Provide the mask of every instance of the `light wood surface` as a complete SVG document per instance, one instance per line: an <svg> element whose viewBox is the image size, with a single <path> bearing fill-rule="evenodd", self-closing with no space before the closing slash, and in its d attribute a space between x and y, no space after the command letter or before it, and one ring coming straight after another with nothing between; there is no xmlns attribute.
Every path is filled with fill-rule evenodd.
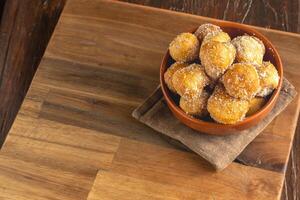
<svg viewBox="0 0 300 200"><path fill-rule="evenodd" d="M130 117L130 112L149 95L158 84L159 67L162 56L173 37L180 32L190 29L211 19L201 17L118 2L106 1L93 1L88 4L80 0L73 0L66 8L47 50L43 65L49 66L39 71L38 81L45 84L50 84L56 87L63 87L74 91L78 90L90 94L97 95L109 102L109 106L102 104L87 103L102 110L101 115L94 115L88 111L78 114L72 105L66 106L61 98L65 98L65 93L56 103L52 100L46 101L46 106L41 115L52 120L62 119L71 124L79 124L84 127L102 131L108 131L115 134L146 141L157 143L157 139L152 140L154 131L138 123ZM296 99L276 121L251 144L239 158L241 162L278 171L284 171L296 124L299 107ZM298 64L300 60L297 55L300 45L300 35L258 28L258 30L267 36L277 47L283 60L285 76L296 86L300 85ZM60 113L56 112L57 104L64 107ZM107 127L107 120L114 121L115 125ZM120 105L123 109L119 109L120 102L126 102L127 106ZM106 81L105 77L111 77L110 81ZM131 123L121 123L123 119ZM288 123L283 126L283 122Z"/></svg>
<svg viewBox="0 0 300 200"><path fill-rule="evenodd" d="M217 173L202 159L196 155L171 149L138 142L125 139L122 139L109 171L99 171L89 196L88 200L107 199L163 199L206 199L276 199L277 195L275 191L280 190L280 181L281 177L279 173L259 169L245 166L235 163L231 165L221 173ZM265 176L274 177L265 182Z"/></svg>
<svg viewBox="0 0 300 200"><path fill-rule="evenodd" d="M206 199L279 199L286 167L299 109L298 98L241 154L240 159L245 165L236 162L220 173L215 173L209 165L195 154L176 149L162 138L160 134L134 120L131 116L131 111L145 99L158 84L159 64L170 40L180 32L210 20L206 18L148 8L112 1L95 0L88 2L84 0L69 0L67 4L29 91L15 122L0 153L0 199L86 199L93 184L93 189L88 199L122 199L125 195L129 199L198 199L202 197ZM258 29L272 40L281 54L284 64L286 76L298 89L300 85L298 64L300 60L298 53L300 49L300 36L276 31Z"/></svg>

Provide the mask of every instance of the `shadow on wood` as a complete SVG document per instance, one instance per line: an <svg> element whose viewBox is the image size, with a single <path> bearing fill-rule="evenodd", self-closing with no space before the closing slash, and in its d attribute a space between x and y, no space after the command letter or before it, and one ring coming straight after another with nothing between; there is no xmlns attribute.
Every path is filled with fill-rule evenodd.
<svg viewBox="0 0 300 200"><path fill-rule="evenodd" d="M35 3L29 0L16 0L12 1L6 1L6 5L1 0L0 9L3 7L3 13L1 21L0 34L0 104L0 145L1 147L23 100L29 87L35 72L38 66L48 42L50 38L65 3L65 0L51 0L35 1Z"/></svg>
<svg viewBox="0 0 300 200"><path fill-rule="evenodd" d="M1 19L3 11L3 10L6 0L2 0L1 2L0 0L0 26L1 24Z"/></svg>

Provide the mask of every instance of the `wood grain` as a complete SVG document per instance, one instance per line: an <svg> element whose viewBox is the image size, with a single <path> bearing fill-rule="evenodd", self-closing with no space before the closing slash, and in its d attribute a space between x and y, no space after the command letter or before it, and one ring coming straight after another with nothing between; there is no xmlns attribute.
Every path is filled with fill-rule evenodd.
<svg viewBox="0 0 300 200"><path fill-rule="evenodd" d="M196 197L208 190L206 194L219 197L226 193L249 198L254 197L268 199L279 199L284 179L284 169L293 137L293 127L274 132L271 127L266 135L270 140L261 139L252 148L253 154L258 151L256 146L264 150L260 165L256 163L255 167L234 163L221 173L215 173L206 162L194 154L175 149L164 140L154 131L133 120L130 116L131 111L157 86L160 60L170 40L177 34L211 19L148 8L113 1L95 0L88 3L84 0L69 0L55 31L22 108L0 153L0 198L8 199L86 199L98 171L104 174L104 180L97 178L96 183L104 184L103 190L94 190L91 194L109 195L121 186L127 195L143 195L144 189L140 185L148 188L149 182L157 190L164 186L166 192L173 190L187 191L186 195ZM282 55L286 75L293 84L300 86L298 78L300 72L297 66L299 62L298 54L300 43L298 35L262 29L258 29L272 40ZM288 115L294 115L297 107L282 113L282 119ZM115 185L111 185L110 180L117 177L121 179ZM127 188L121 184L127 180L132 185ZM280 126L281 120L275 120L273 127ZM270 169L268 165L276 168L276 172L260 168ZM282 138L280 146L275 142L277 138ZM154 192L149 191L150 198L155 198ZM136 193L131 193L136 188Z"/></svg>
<svg viewBox="0 0 300 200"><path fill-rule="evenodd" d="M43 54L59 16L65 2L64 0L42 1L33 2L29 0L16 0L12 1L5 1L5 6L1 20L0 35L0 103L1 101L0 108L1 117L0 124L0 146L2 146L7 133L25 96L35 72ZM2 1L1 5L3 6L4 2Z"/></svg>
<svg viewBox="0 0 300 200"><path fill-rule="evenodd" d="M300 1L298 0L250 0L238 0L240 1L228 0L224 1L220 0L215 1L207 0L203 0L199 1L195 0L167 0L163 1L157 0L120 0L123 1L161 8L194 14L209 17L242 23L258 26L282 30L292 32L300 32Z"/></svg>
<svg viewBox="0 0 300 200"><path fill-rule="evenodd" d="M122 138L108 134L62 123L47 120L39 115L44 103L52 89L44 85L37 84L34 80L21 109L1 151L0 158L0 198L9 200L20 199L44 200L48 199L67 200L86 199L89 192L94 182L94 189L90 194L89 198L104 199L113 199L112 194L117 199L140 197L148 197L148 199L164 199L168 196L180 199L184 197L218 197L222 196L221 191L228 191L228 195L238 192L238 197L250 197L254 195L267 199L273 199L277 197L282 186L283 174L246 166L235 163L223 172L216 174L208 163L195 154L184 152L167 147L163 147ZM102 176L95 180L97 172ZM224 188L218 192L215 187ZM99 179L101 185L98 191L98 185ZM215 185L209 187L208 182Z"/></svg>
<svg viewBox="0 0 300 200"><path fill-rule="evenodd" d="M299 101L293 101L280 115L276 117L272 123L253 141L249 144L243 152L238 156L237 161L249 165L258 167L263 166L263 168L272 170L277 171L285 171L288 163L290 149L292 144L294 133L296 129L297 123L297 118L299 111ZM285 135L285 132L290 132L290 135ZM270 146L265 144L272 144ZM288 142L291 145L287 145ZM288 153L281 153L286 152Z"/></svg>
<svg viewBox="0 0 300 200"><path fill-rule="evenodd" d="M33 84L25 100L13 126L0 154L0 199L16 200L14 199L38 199L58 199L62 200L67 199L86 199L88 193L94 180L96 174L99 169L108 169L113 159L114 154L119 146L120 138L110 135L64 124L46 120L38 117L44 100L49 91L46 87Z"/></svg>
<svg viewBox="0 0 300 200"><path fill-rule="evenodd" d="M1 162L0 166L1 170L0 199L6 199L68 199L72 200L77 199L86 199L88 193L98 170L108 168L118 145L119 139L113 136L97 133L87 130L52 122L38 120L39 128L33 130L36 134L29 133L24 135L15 133L10 134L3 148L0 158ZM60 138L58 142L57 138Z"/></svg>
<svg viewBox="0 0 300 200"><path fill-rule="evenodd" d="M97 7L97 2L88 4L75 0L63 14L63 20L59 22L53 38L48 48L40 72L41 76L37 76L37 80L45 84L67 88L72 91L79 90L89 94L94 91L99 97L111 101L122 98L124 103L122 111L115 105L110 107L115 111L109 114L109 103L105 109L100 104L101 115L88 114L88 111L77 112L76 108L71 108L72 103L65 104L62 95L56 102L52 99L46 102L42 115L47 116L52 120L64 120L72 125L80 124L86 128L102 131L115 130L111 133L141 140L147 134L147 140L152 137L152 131L137 124L131 125L133 121L130 117L130 111L148 95L158 85L158 72L160 60L169 42L177 33L188 29L211 19L192 16L136 6L131 4L113 3L103 0L101 8ZM246 164L284 172L287 161L296 123L295 117L299 114L296 100L261 136L250 145L240 157L240 161ZM295 86L300 85L298 78L299 72L297 65L299 61L298 57L292 56L297 54L300 44L298 35L280 33L263 29L258 29L274 42L282 57L285 69L285 75ZM290 127L282 129L282 118L289 117ZM103 83L104 78L103 74L111 77L109 83ZM128 120L128 125L118 126L122 120ZM109 15L121 9L125 11L118 11L118 15ZM146 55L151 59L144 63ZM168 26L170 29L161 29L162 26ZM143 133L134 136L131 132ZM135 39L131 41L131 35L135 35ZM88 39L89 31L93 35ZM125 104L130 104L126 110ZM76 39L76 35L83 35ZM174 17L177 21L171 21ZM140 131L132 131L136 128ZM254 155L260 155L259 159ZM127 6L124 10L122 6ZM155 20L160 17L160 21ZM96 28L101 25L101 29ZM95 56L96 52L100 56ZM277 148L280 143L281 148ZM57 105L62 102L61 106Z"/></svg>
<svg viewBox="0 0 300 200"><path fill-rule="evenodd" d="M109 172L100 171L97 176L92 189L87 200L106 199L169 199L227 199L277 199L280 193L274 192L280 190L280 185L276 184L280 181L279 173L244 166L236 163L231 165L221 173L215 173L208 164L201 158L196 155L175 150L129 140L123 139L115 156ZM265 176L273 177L273 180L269 179L265 179Z"/></svg>
<svg viewBox="0 0 300 200"><path fill-rule="evenodd" d="M1 20L4 8L4 7L6 0L2 0L0 3L0 27L1 25Z"/></svg>
<svg viewBox="0 0 300 200"><path fill-rule="evenodd" d="M285 180L285 182L282 194L282 200L287 200L291 199L291 200L295 199L296 200L300 199L300 180L299 176L300 170L300 131L299 129L300 119L298 119L298 124L295 136L293 147L291 150L290 157L287 169Z"/></svg>
<svg viewBox="0 0 300 200"><path fill-rule="evenodd" d="M300 33L300 0L295 0L271 1L267 0L257 1L258 0L250 1L234 1L230 0L224 1L214 1L204 0L200 1L188 0L183 1L173 0L160 1L156 0L121 0L123 1L161 8L194 14L204 16L249 24L269 28L273 28L285 31L296 32ZM300 199L299 195L300 193L300 177L300 168L299 170L300 162L300 151L298 145L300 142L300 128L297 128L296 135L294 145L293 145L290 157L289 165L287 169L287 177L286 184L282 199ZM242 154L239 158L241 162L245 162ZM257 164L262 160L256 159ZM270 168L274 168L273 166L269 166ZM300 123L298 122L298 127Z"/></svg>
<svg viewBox="0 0 300 200"><path fill-rule="evenodd" d="M115 101L112 99L107 99L95 96L89 96L73 90L66 93L66 90L61 90L57 88L53 88L49 93L47 98L44 103L41 111L40 116L46 119L65 123L66 124L74 125L102 132L104 132L119 136L127 137L136 140L169 146L169 145L160 138L160 134L153 130L144 126L140 123L132 118L131 112L136 106L129 105L125 102Z"/></svg>

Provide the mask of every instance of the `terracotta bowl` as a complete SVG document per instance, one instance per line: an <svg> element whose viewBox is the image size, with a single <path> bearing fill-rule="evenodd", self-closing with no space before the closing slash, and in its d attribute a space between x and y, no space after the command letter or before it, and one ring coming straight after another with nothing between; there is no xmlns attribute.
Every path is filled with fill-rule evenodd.
<svg viewBox="0 0 300 200"><path fill-rule="evenodd" d="M237 133L242 130L249 128L255 125L268 115L274 106L279 96L280 90L282 85L283 77L283 69L282 62L278 53L276 49L270 41L264 36L260 33L253 29L248 26L236 23L228 22L217 22L213 24L220 26L224 32L226 32L233 38L245 34L252 35L262 40L266 48L266 52L264 56L264 60L269 61L274 64L278 71L280 78L279 84L277 89L273 91L268 100L261 110L254 114L246 118L242 121L232 125L228 125L220 124L216 122L212 121L206 121L199 119L194 118L186 114L178 105L178 96L172 93L168 88L164 80L164 74L167 69L174 61L170 56L168 50L163 58L160 69L160 82L163 94L169 108L172 112L174 116L184 124L189 127L202 133L210 134L215 135L225 135ZM193 33L196 29L189 31Z"/></svg>

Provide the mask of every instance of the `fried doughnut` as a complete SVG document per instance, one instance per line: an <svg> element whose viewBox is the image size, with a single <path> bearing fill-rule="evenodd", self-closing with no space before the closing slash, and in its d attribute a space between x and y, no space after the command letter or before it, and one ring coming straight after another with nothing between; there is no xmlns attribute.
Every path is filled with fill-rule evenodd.
<svg viewBox="0 0 300 200"><path fill-rule="evenodd" d="M225 42L230 42L231 40L230 36L225 32L218 32L216 33L208 34L203 40L202 45L207 42L210 41Z"/></svg>
<svg viewBox="0 0 300 200"><path fill-rule="evenodd" d="M190 33L181 33L170 43L169 47L169 51L172 58L176 61L189 62L195 60L199 51L199 42L196 36Z"/></svg>
<svg viewBox="0 0 300 200"><path fill-rule="evenodd" d="M263 60L263 57L265 53L265 47L262 41L255 37L253 36L245 35L243 36L239 36L235 38L232 40L232 44L236 47L237 51L236 60L239 62L249 62L259 64L261 64Z"/></svg>
<svg viewBox="0 0 300 200"><path fill-rule="evenodd" d="M225 43L223 43L215 41L208 41L201 46L200 51L200 59L202 64L205 68L206 73L214 80L216 80L222 76L223 74L227 69L233 62L235 58L236 51L234 46L230 43L229 42Z"/></svg>
<svg viewBox="0 0 300 200"><path fill-rule="evenodd" d="M172 78L172 82L173 86L177 93L181 96L192 96L197 94L201 94L202 91L205 86L209 84L209 79L205 73L204 69L201 65L197 64L192 64L184 68L177 70L174 74Z"/></svg>
<svg viewBox="0 0 300 200"><path fill-rule="evenodd" d="M260 83L258 74L253 64L249 63L236 63L231 66L223 76L221 81L222 81L228 94L236 98L247 99L249 99L248 100L252 98L256 95L260 88Z"/></svg>
<svg viewBox="0 0 300 200"><path fill-rule="evenodd" d="M222 29L218 26L208 23L204 24L203 24L199 26L197 30L196 30L194 34L196 35L200 42L209 34L213 34L215 33L222 32Z"/></svg>
<svg viewBox="0 0 300 200"><path fill-rule="evenodd" d="M207 109L210 114L211 117L216 121L223 124L234 124L238 122L243 120L249 108L249 102L246 100L238 99L231 96L226 92L224 87L221 85L217 85L213 93L208 100Z"/></svg>
<svg viewBox="0 0 300 200"><path fill-rule="evenodd" d="M172 64L167 70L164 74L164 78L165 82L168 87L172 92L176 92L175 88L173 86L172 82L172 78L175 72L178 70L188 66L188 64L186 63L180 62L176 62Z"/></svg>
<svg viewBox="0 0 300 200"><path fill-rule="evenodd" d="M266 99L261 97L256 97L250 100L249 109L247 113L246 112L246 116L248 116L252 115L258 111L265 105L266 101Z"/></svg>
<svg viewBox="0 0 300 200"><path fill-rule="evenodd" d="M206 115L207 115L207 101L209 97L209 93L207 93L204 89L201 94L202 95L195 95L191 97L189 96L182 96L180 99L179 105L183 111L190 115L195 116L202 117Z"/></svg>
<svg viewBox="0 0 300 200"><path fill-rule="evenodd" d="M260 84L261 88L257 95L258 96L264 97L272 93L273 90L276 89L279 83L279 77L278 72L274 65L270 62L263 62L262 65L260 65L256 67L260 80Z"/></svg>

